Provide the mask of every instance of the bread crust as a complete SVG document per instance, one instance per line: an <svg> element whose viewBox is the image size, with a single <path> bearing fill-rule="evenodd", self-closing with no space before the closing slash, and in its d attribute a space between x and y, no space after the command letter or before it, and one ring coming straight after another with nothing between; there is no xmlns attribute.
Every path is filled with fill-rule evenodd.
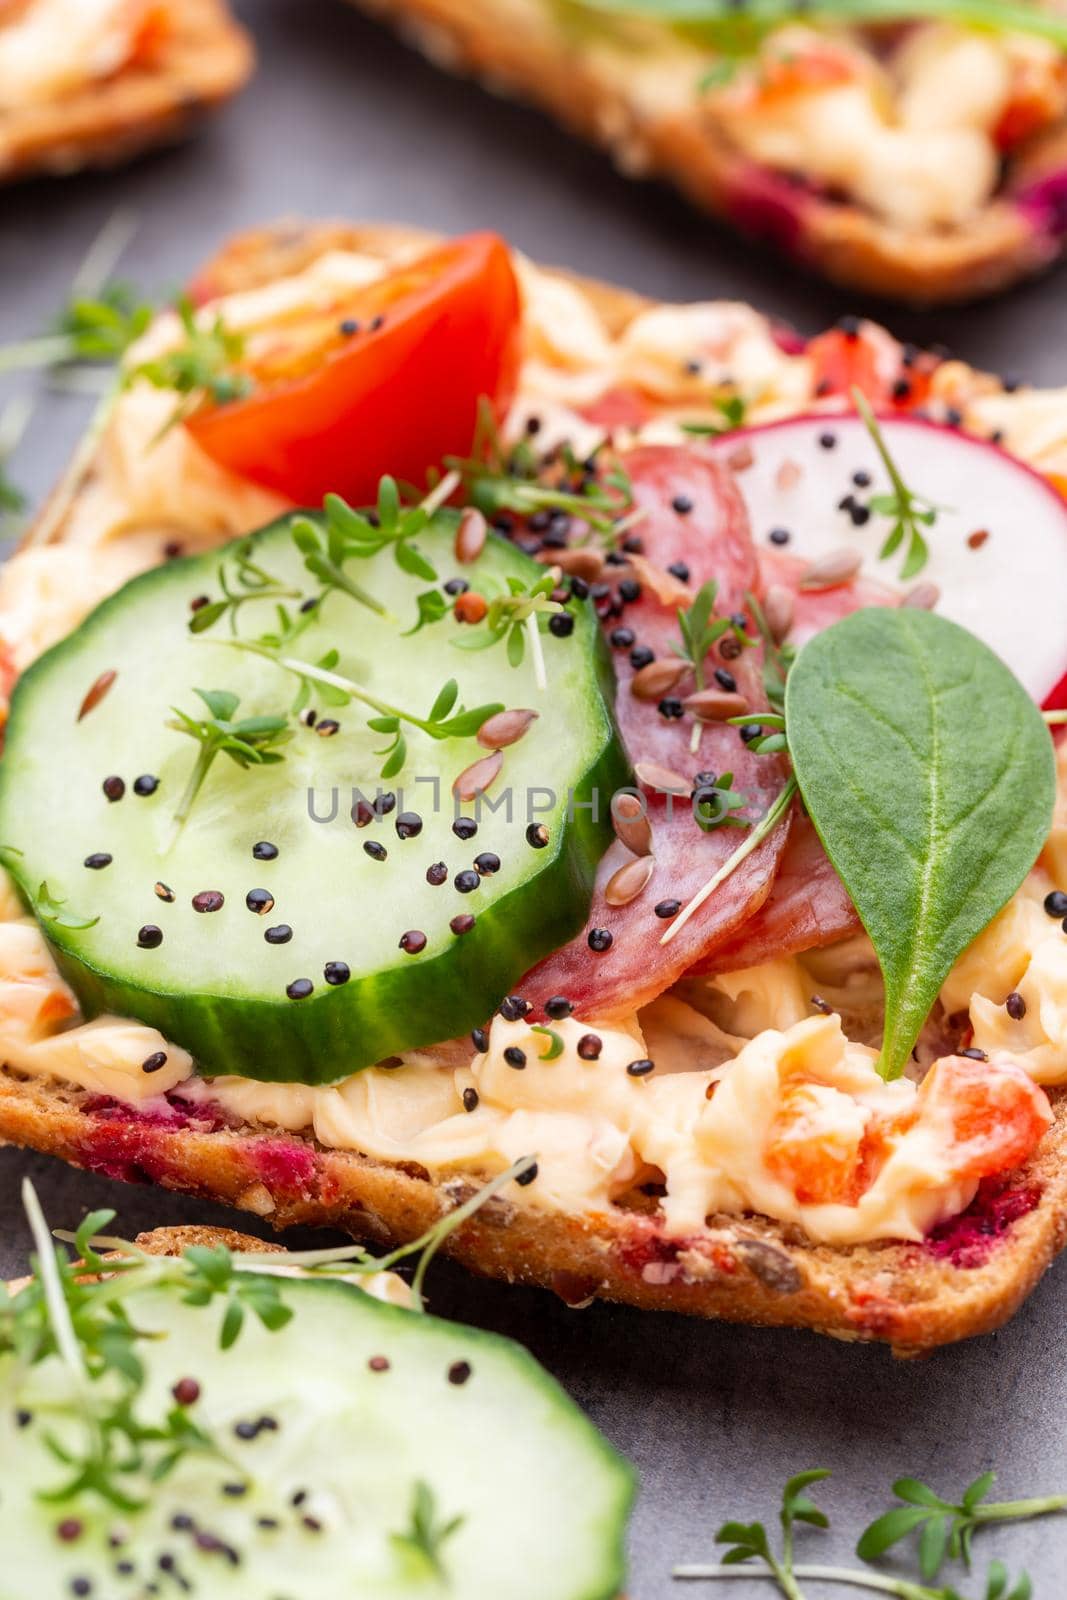
<svg viewBox="0 0 1067 1600"><path fill-rule="evenodd" d="M619 1207L580 1218L495 1199L451 1237L445 1249L475 1272L508 1281L544 1285L575 1306L599 1297L647 1308L763 1325L804 1327L849 1341L885 1341L898 1356L912 1356L1001 1326L1029 1294L1067 1239L1067 1090L1051 1091L1055 1122L1035 1156L1001 1189L985 1188L971 1211L925 1244L887 1242L841 1249L814 1244L799 1232L762 1217L713 1217L700 1237L669 1240L653 1215ZM0 1067L0 1140L55 1155L77 1167L229 1203L282 1228L297 1225L331 1226L379 1243L410 1241L473 1192L477 1184L468 1176L434 1178L414 1164L391 1164L319 1145L312 1137L236 1121L218 1108L175 1100L171 1110L142 1112L65 1085L32 1080ZM200 272L193 287L201 300L299 271L324 250L343 247L388 257L432 244L437 236L404 226L285 222L237 235ZM624 289L575 278L615 334L648 302ZM48 506L28 540L63 538L64 505ZM72 474L62 492L73 498L79 491L79 474Z"/></svg>
<svg viewBox="0 0 1067 1600"><path fill-rule="evenodd" d="M606 148L625 175L665 177L698 206L785 250L809 269L844 287L920 305L959 303L990 295L1049 265L1062 251L1054 226L1043 226L1009 197L997 197L965 226L941 231L893 227L854 203L825 198L755 164L736 150L714 119L697 104L670 115L655 115L601 78L562 35L526 26L510 13L505 27L491 4L472 4L470 0L351 0L359 8L387 22L438 65L477 78L489 88L537 105L580 136ZM1019 157L1013 188L1020 191L1067 153L1067 131L1044 136Z"/></svg>
<svg viewBox="0 0 1067 1600"><path fill-rule="evenodd" d="M1056 1122L1032 1162L1012 1175L1007 1206L993 1196L960 1248L888 1242L841 1249L816 1244L766 1218L714 1216L704 1234L667 1240L653 1216L618 1209L576 1217L494 1199L449 1239L446 1251L477 1273L511 1282L545 1286L575 1306L599 1297L636 1306L759 1325L804 1327L847 1341L886 1341L898 1356L913 1356L998 1327L1014 1313L1067 1240L1067 1093L1052 1093ZM245 1209L278 1228L327 1225L382 1244L411 1241L473 1193L477 1185L469 1176L433 1179L422 1170L321 1147L309 1136L224 1121L207 1106L176 1108L170 1118L103 1101L66 1086L23 1080L6 1069L0 1071L0 1137L107 1176L155 1184ZM1030 1209L1000 1222L1024 1202Z"/></svg>
<svg viewBox="0 0 1067 1600"><path fill-rule="evenodd" d="M89 167L107 167L124 162L146 148L179 140L206 113L236 94L249 79L255 62L250 35L234 21L225 0L182 0L174 9L173 25L151 61L126 67L109 77L85 85L59 99L0 113L0 183L43 174L66 174Z"/></svg>

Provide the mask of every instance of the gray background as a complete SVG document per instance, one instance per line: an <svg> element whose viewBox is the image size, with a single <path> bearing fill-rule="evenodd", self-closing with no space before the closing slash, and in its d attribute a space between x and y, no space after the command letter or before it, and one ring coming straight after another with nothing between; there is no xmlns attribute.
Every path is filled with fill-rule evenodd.
<svg viewBox="0 0 1067 1600"><path fill-rule="evenodd" d="M123 270L153 293L173 287L229 230L286 213L401 219L448 229L495 226L528 252L668 298L745 297L813 332L856 304L698 219L668 192L627 184L596 154L569 141L536 116L440 75L334 0L247 0L239 7L258 35L262 66L250 93L183 149L149 157L124 173L9 189L0 201L0 342L35 331L59 307L83 251L116 204L133 206L141 223ZM802 1536L808 1560L848 1559L859 1528L888 1502L890 1481L913 1472L952 1492L992 1465L1005 1496L1067 1489L1067 1381L1058 1343L1067 1309L1067 1270L1053 1271L1010 1325L998 1335L910 1364L894 1363L882 1349L839 1345L804 1334L730 1328L602 1306L571 1313L547 1294L483 1283L440 1263L431 1276L435 1311L514 1335L528 1345L639 1468L643 1485L633 1530L632 1600L705 1592L671 1584L672 1562L712 1558L713 1531L726 1515L771 1517L785 1476L808 1466L829 1466L836 1478L822 1494L836 1527ZM910 338L941 341L980 365L1036 382L1067 382L1067 343L1062 312L1067 275L1062 270L985 308L926 316L864 305ZM17 1200L20 1175L32 1174L54 1225L72 1225L89 1206L113 1205L125 1230L181 1220L232 1221L232 1214L173 1196L89 1178L42 1158L0 1151L0 1276L22 1269L28 1241ZM1030 1570L1039 1600L1067 1594L1067 1519L1054 1519L979 1538L979 1568L993 1552ZM36 497L53 481L85 415L85 404L66 398L43 404L16 462L16 476ZM739 1581L722 1594L741 1600L770 1590Z"/></svg>

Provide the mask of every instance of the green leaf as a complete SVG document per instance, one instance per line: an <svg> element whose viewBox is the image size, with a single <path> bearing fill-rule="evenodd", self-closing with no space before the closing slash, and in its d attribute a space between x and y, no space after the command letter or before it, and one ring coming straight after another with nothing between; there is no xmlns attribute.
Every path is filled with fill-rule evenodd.
<svg viewBox="0 0 1067 1600"><path fill-rule="evenodd" d="M873 1522L864 1530L856 1546L856 1554L865 1561L872 1561L876 1559L926 1521L929 1513L926 1509L915 1506L901 1506L888 1511Z"/></svg>
<svg viewBox="0 0 1067 1600"><path fill-rule="evenodd" d="M809 813L876 949L886 986L886 1022L879 1069L887 1079L899 1076L952 964L1019 887L1048 837L1055 794L1054 748L1039 711L1009 669L983 643L951 621L916 609L858 611L816 636L803 648L788 678L786 717L796 777Z"/></svg>
<svg viewBox="0 0 1067 1600"><path fill-rule="evenodd" d="M893 1492L901 1499L911 1504L948 1509L947 1504L927 1485L920 1480L910 1477L903 1477L894 1481L892 1486Z"/></svg>
<svg viewBox="0 0 1067 1600"><path fill-rule="evenodd" d="M439 692L428 714L428 720L432 722L439 722L446 718L458 699L458 681L450 677Z"/></svg>
<svg viewBox="0 0 1067 1600"><path fill-rule="evenodd" d="M188 623L189 631L195 635L204 632L215 624L230 608L230 603L226 601L216 601L203 606L193 613Z"/></svg>
<svg viewBox="0 0 1067 1600"><path fill-rule="evenodd" d="M231 1299L228 1304L223 1319L220 1332L220 1345L223 1350L230 1349L235 1343L240 1333L244 1319L244 1307L238 1299Z"/></svg>
<svg viewBox="0 0 1067 1600"><path fill-rule="evenodd" d="M382 766L380 776L384 779L389 779L401 771L405 763L407 755L406 739L403 734L398 734L396 742L389 757Z"/></svg>
<svg viewBox="0 0 1067 1600"><path fill-rule="evenodd" d="M230 721L239 704L239 696L230 691L218 690L205 690L197 688L194 691L207 707L213 717L220 721Z"/></svg>
<svg viewBox="0 0 1067 1600"><path fill-rule="evenodd" d="M437 588L421 593L417 596L417 618L414 626L404 632L403 637L407 637L421 630L424 626L442 620L448 612L449 606L445 597Z"/></svg>
<svg viewBox="0 0 1067 1600"><path fill-rule="evenodd" d="M973 1511L976 1505L987 1496L995 1481L996 1477L995 1472L990 1470L979 1476L964 1490L961 1503L966 1510Z"/></svg>
<svg viewBox="0 0 1067 1600"><path fill-rule="evenodd" d="M47 883L42 881L38 889L34 904L35 915L40 919L71 931L85 931L95 926L100 920L99 916L84 917L65 911L66 901L53 896Z"/></svg>
<svg viewBox="0 0 1067 1600"><path fill-rule="evenodd" d="M922 1575L928 1582L935 1576L944 1560L948 1538L948 1526L945 1516L934 1514L927 1520L919 1540L919 1564Z"/></svg>
<svg viewBox="0 0 1067 1600"><path fill-rule="evenodd" d="M394 554L397 565L408 574L419 577L428 582L435 582L438 576L436 569L414 546L400 540L395 546Z"/></svg>

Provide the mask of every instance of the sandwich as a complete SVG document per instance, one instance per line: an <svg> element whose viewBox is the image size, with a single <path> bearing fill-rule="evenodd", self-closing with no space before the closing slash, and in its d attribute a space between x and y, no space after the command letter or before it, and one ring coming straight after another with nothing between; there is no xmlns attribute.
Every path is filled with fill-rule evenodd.
<svg viewBox="0 0 1067 1600"><path fill-rule="evenodd" d="M445 1245L476 1271L549 1287L576 1306L593 1298L880 1341L907 1355L999 1326L1021 1302L1062 1245L1067 1207L1067 811L1056 734L1067 698L1059 611L1067 573L1067 411L1062 393L1020 390L854 319L806 343L743 304L664 305L530 263L492 234L445 241L400 227L282 224L235 238L132 348L84 447L0 579L0 662L8 712L0 774L0 1136L94 1171L223 1200L278 1226L323 1223L378 1242L411 1240L521 1160L524 1164Z"/></svg>
<svg viewBox="0 0 1067 1600"><path fill-rule="evenodd" d="M667 179L697 205L843 287L929 305L970 300L1002 289L1056 261L1062 248L1067 188L1067 23L1056 4L997 4L968 0L953 5L834 0L812 6L781 0L741 7L719 0L355 0L360 8L389 23L434 62L533 104L608 151L625 175Z"/></svg>
<svg viewBox="0 0 1067 1600"><path fill-rule="evenodd" d="M185 0L179 5L153 0L0 0L0 181L119 164L147 148L180 139L204 114L233 97L246 82L254 65L250 37L233 19L224 0Z"/></svg>

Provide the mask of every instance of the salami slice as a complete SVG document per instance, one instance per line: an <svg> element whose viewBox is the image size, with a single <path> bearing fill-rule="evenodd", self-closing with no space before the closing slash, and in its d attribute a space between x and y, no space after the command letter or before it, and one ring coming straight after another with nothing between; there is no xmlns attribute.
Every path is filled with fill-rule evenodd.
<svg viewBox="0 0 1067 1600"><path fill-rule="evenodd" d="M851 901L801 806L797 806L788 843L769 897L737 934L695 965L698 974L740 970L774 958L826 946L857 932L862 927ZM808 590L800 586L807 563L788 554L767 549L758 557L765 588L775 584L789 589L794 596L795 618L790 637L797 645L859 608L899 604L899 595L870 579L858 578L832 588Z"/></svg>
<svg viewBox="0 0 1067 1600"><path fill-rule="evenodd" d="M722 722L704 724L697 753L691 752L692 719L669 715L672 708L634 695L634 651L651 651L656 661L676 660L670 647L681 635L675 606L658 597L668 588L647 578L636 597L628 575L612 591L624 600L622 615L605 619L615 647L618 719L631 760L643 773L649 763L685 779L677 797L643 783L652 835L653 872L645 889L626 905L610 905L604 889L620 866L632 858L622 844L613 845L600 865L588 925L581 935L531 970L519 990L539 1010L549 996L564 995L581 1015L605 1020L628 1012L662 992L695 962L708 959L758 908L769 894L787 838L788 824L777 829L752 852L669 944L660 942L671 920L670 902L684 907L745 839L743 829L725 825L706 832L697 825L689 795L699 774L732 775L732 788L748 797L743 816L758 819L780 794L788 772L780 757L754 755L734 728ZM632 481L644 561L661 571L687 572L692 595L711 578L718 582L717 616L742 615L747 591L759 588L760 575L743 502L731 474L702 446L646 446L628 452L623 463ZM762 650L757 643L723 654L719 643L705 663L708 681L728 690L731 681L753 709L765 707L761 683ZM694 690L691 674L663 697L665 702ZM602 609L610 609L611 596L601 596Z"/></svg>
<svg viewBox="0 0 1067 1600"><path fill-rule="evenodd" d="M796 808L787 845L769 897L737 934L694 966L693 973L700 974L741 970L775 958L822 947L861 930L860 921L846 890L826 855L813 826L801 808Z"/></svg>

